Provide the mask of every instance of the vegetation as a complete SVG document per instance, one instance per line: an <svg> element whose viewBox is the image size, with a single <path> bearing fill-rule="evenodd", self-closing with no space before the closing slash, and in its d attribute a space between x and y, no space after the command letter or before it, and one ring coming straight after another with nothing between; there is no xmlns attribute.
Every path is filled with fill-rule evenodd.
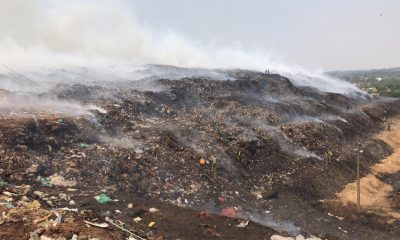
<svg viewBox="0 0 400 240"><path fill-rule="evenodd" d="M353 83L357 85L362 89L372 94L376 94L384 96L400 98L400 68L392 68L388 69L366 70L348 71L344 71L328 72L328 74L337 77L344 79Z"/></svg>

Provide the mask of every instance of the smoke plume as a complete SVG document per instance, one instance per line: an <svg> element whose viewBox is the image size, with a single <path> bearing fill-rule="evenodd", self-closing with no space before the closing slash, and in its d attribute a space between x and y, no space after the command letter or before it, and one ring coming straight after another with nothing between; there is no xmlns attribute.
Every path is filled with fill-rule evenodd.
<svg viewBox="0 0 400 240"><path fill-rule="evenodd" d="M272 59L268 52L257 49L245 49L237 44L222 46L212 43L207 44L187 38L181 34L171 31L155 31L143 25L135 18L132 3L124 0L107 1L103 0L59 0L55 1L47 0L28 1L20 0L0 0L0 62L5 62L10 66L23 72L36 71L40 69L84 67L99 69L108 69L104 66L132 64L138 66L145 64L159 64L193 68L238 68L264 71L266 69L288 76L297 84L315 87L323 91L343 93L358 90L349 83L323 75L320 71L310 72L298 66L289 66L276 59Z"/></svg>

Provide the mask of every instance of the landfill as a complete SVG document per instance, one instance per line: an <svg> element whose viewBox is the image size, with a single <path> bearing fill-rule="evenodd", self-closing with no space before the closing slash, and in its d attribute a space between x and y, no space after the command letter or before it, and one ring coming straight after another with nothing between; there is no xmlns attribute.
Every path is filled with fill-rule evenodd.
<svg viewBox="0 0 400 240"><path fill-rule="evenodd" d="M288 78L275 74L241 70L224 71L231 79L213 79L206 77L186 77L179 79L147 79L109 84L57 84L48 91L37 96L40 100L50 98L75 103L87 111L74 114L58 109L46 109L2 107L0 112L0 239L157 239L396 239L400 234L400 219L377 212L358 212L354 205L342 206L331 200L348 184L355 181L356 158L361 159L361 174L366 175L372 166L394 151L388 144L373 137L386 129L388 119L395 119L400 110L400 101L393 99L377 99L360 92L344 94L322 92L314 88L296 85ZM399 212L399 176L394 173L383 177L395 188L391 197ZM4 90L1 96L7 99L18 97L16 93Z"/></svg>

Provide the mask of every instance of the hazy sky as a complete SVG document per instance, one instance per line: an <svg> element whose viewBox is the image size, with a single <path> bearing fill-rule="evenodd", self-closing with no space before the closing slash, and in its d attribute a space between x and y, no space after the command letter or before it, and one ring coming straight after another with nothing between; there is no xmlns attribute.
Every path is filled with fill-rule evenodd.
<svg viewBox="0 0 400 240"><path fill-rule="evenodd" d="M28 0L0 0L0 60L16 68L33 68L41 66L58 67L127 63L132 64L153 63L189 67L226 68L243 68L259 70L271 69L281 73L305 71L319 72L326 70L380 68L400 66L400 0L235 0Z"/></svg>
<svg viewBox="0 0 400 240"><path fill-rule="evenodd" d="M133 10L138 21L154 29L162 31L169 30L180 33L186 37L207 43L211 41L221 45L234 42L249 48L258 48L284 58L285 62L303 65L309 68L315 68L322 67L326 70L345 69L376 68L400 66L400 0L269 0L165 0L133 0Z"/></svg>

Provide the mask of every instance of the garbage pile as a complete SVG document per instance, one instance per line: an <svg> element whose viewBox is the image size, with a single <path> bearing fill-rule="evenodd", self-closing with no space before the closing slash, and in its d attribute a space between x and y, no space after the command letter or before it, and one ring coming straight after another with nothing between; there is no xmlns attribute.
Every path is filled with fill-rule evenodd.
<svg viewBox="0 0 400 240"><path fill-rule="evenodd" d="M0 150L2 157L0 164L0 177L3 182L15 186L17 199L0 200L3 213L2 224L24 224L32 238L52 235L46 230L37 232L26 224L31 221L55 227L60 223L60 216L71 223L68 229L56 231L70 231L66 239L74 238L74 234L81 239L123 239L138 233L126 227L119 228L111 223L116 213L106 209L115 203L112 194L120 193L126 198L154 199L160 203L197 211L248 220L260 229L256 222L268 227L259 233L260 240L278 231L282 234L312 236L336 236L343 240L351 236L328 226L307 225L307 218L301 223L284 218L273 209L274 204L284 204L286 196L303 203L312 203L312 208L324 213L324 204L317 204L320 200L331 197L354 178L356 148L361 144L365 150L362 171L367 171L369 167L392 150L384 143L367 137L380 130L382 123L400 110L400 102L372 100L365 96L347 96L322 92L306 87L295 86L286 77L247 71L228 72L234 80L221 81L204 78L184 78L180 80L159 79L147 81L119 83L117 87L102 85L60 84L44 95L56 96L60 101L72 101L88 108L93 117L30 111L13 115L2 113L0 119ZM164 239L149 231L159 223L138 215L129 216L128 224L144 229L138 236L144 238ZM90 211L80 209L72 211L77 205L85 207L85 203L68 196L68 189L74 189L99 205ZM48 188L59 193L56 199L40 194L40 188ZM211 226L207 237L229 239ZM153 91L137 89L138 84L158 87ZM117 235L104 232L112 225ZM23 207L14 219L13 210ZM2 187L2 198L9 189ZM3 236L14 236L12 231ZM233 226L242 224L236 221Z"/></svg>

